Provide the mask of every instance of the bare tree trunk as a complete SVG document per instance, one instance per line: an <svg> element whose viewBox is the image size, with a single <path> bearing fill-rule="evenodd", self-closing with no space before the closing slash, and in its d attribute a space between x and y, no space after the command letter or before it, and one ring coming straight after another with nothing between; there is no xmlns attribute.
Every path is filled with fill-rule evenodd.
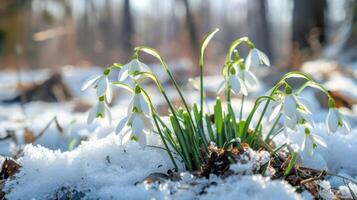
<svg viewBox="0 0 357 200"><path fill-rule="evenodd" d="M270 37L269 30L266 13L266 0L257 0L255 1L248 1L248 9L249 7L248 16L248 24L249 28L248 33L252 41L256 44L257 48L261 49L262 50L271 58L273 57L270 44Z"/></svg>
<svg viewBox="0 0 357 200"><path fill-rule="evenodd" d="M121 30L122 34L121 34L123 39L122 41L122 45L123 45L125 49L132 49L133 46L132 41L132 37L134 33L134 27L133 20L131 14L130 6L130 2L129 0L125 0L124 2L123 17L122 27Z"/></svg>
<svg viewBox="0 0 357 200"><path fill-rule="evenodd" d="M317 38L320 43L324 43L326 39L325 27L325 13L327 6L326 0L294 0L293 17L293 42L296 42L299 46L299 48L304 48L309 47L310 42L309 37L314 29L317 36Z"/></svg>
<svg viewBox="0 0 357 200"><path fill-rule="evenodd" d="M196 27L194 22L193 17L191 13L190 6L188 0L183 0L184 2L186 13L186 23L188 27L190 37L190 41L192 45L194 51L194 55L198 55L199 47L199 43L198 43Z"/></svg>

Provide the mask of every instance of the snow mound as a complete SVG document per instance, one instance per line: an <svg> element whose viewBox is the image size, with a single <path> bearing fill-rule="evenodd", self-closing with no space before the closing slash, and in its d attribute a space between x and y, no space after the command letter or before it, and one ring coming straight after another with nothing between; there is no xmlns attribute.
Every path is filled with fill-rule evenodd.
<svg viewBox="0 0 357 200"><path fill-rule="evenodd" d="M151 147L141 148L136 142L130 142L124 146L120 145L119 137L110 133L107 137L82 143L79 147L72 151L64 152L50 150L41 146L27 145L24 150L24 155L19 161L22 167L16 178L7 182L5 188L7 199L55 199L69 191L72 195L87 199L212 199L234 199L238 196L242 199L276 199L280 198L287 199L301 199L301 196L294 192L294 188L282 181L273 181L258 175L248 175L244 176L237 174L224 179L214 176L209 179L197 178L188 173L181 173L181 181L166 181L162 183L145 184L140 182L151 173L158 172L164 173L173 167L165 151Z"/></svg>
<svg viewBox="0 0 357 200"><path fill-rule="evenodd" d="M131 142L124 146L119 145L120 141L116 135L112 134L100 140L85 142L75 150L68 152L55 151L39 146L27 145L24 150L24 155L19 161L22 167L15 179L8 182L5 189L10 192L6 197L9 199L29 199L33 198L40 199L46 199L56 190L63 186L70 186L78 188L79 190L88 189L105 199L110 198L110 193L125 192L135 190L134 183L142 180L149 174L155 172L165 172L172 167L169 159L164 151L151 148L141 148L136 142Z"/></svg>
<svg viewBox="0 0 357 200"><path fill-rule="evenodd" d="M223 199L237 199L239 196L239 199L266 199L264 200L271 199L302 199L301 196L294 192L294 188L284 182L280 181L272 181L260 175L255 175L253 176L243 176L239 179L233 176L228 178L225 182L220 183L219 182L217 186L209 188L206 195L202 199L212 200Z"/></svg>
<svg viewBox="0 0 357 200"><path fill-rule="evenodd" d="M210 179L200 178L195 178L191 175L187 173L182 173L181 176L182 180L177 182L168 181L164 183L158 184L157 183L144 185L148 191L157 191L151 197L155 199L167 199L188 200L192 199L213 200L220 200L238 199L268 199L266 200L275 199L302 199L301 195L295 193L294 188L285 182L281 181L274 181L260 175L244 176L238 175L238 174L230 176L226 179L222 179L216 176L211 176ZM133 197L127 199L135 199L135 195Z"/></svg>

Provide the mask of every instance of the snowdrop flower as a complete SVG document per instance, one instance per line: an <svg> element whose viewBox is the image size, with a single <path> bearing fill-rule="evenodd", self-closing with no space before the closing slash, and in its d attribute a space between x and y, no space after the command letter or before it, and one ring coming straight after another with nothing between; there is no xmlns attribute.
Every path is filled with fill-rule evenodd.
<svg viewBox="0 0 357 200"><path fill-rule="evenodd" d="M349 132L350 128L349 123L348 124L347 120L343 118L341 114L336 107L336 105L333 99L329 99L328 103L329 105L329 110L326 121L327 127L329 133L337 131L338 127L345 127Z"/></svg>
<svg viewBox="0 0 357 200"><path fill-rule="evenodd" d="M235 73L237 72L233 66L230 70L230 75L222 81L219 85L218 89L218 93L222 92L224 88L229 88L231 92L235 94L239 94L241 91L243 95L247 96L248 94L247 88L246 87L240 79Z"/></svg>
<svg viewBox="0 0 357 200"><path fill-rule="evenodd" d="M292 94L292 90L288 85L286 88L285 94L279 94L278 99L277 101L272 103L273 109L272 107L271 112L269 117L269 121L272 121L277 118L277 116L282 112L285 127L286 127L292 130L296 130L296 125L300 123L301 124L307 123L308 124L312 126L314 124L313 123L310 116L311 114L308 104L304 99L300 98L294 94Z"/></svg>
<svg viewBox="0 0 357 200"><path fill-rule="evenodd" d="M122 68L119 73L118 78L119 82L123 82L128 81L128 79L134 80L135 81L140 80L140 76L133 76L137 73L144 72L151 72L151 69L145 64L141 62L134 56L134 59L122 67Z"/></svg>
<svg viewBox="0 0 357 200"><path fill-rule="evenodd" d="M139 144L144 146L147 144L147 140L146 135L150 133L150 131L153 131L154 129L153 123L151 118L147 115L142 112L139 112L134 109L133 113L129 116L126 117L121 120L116 128L115 133L120 133L125 126L129 126L131 128L131 132L129 128L123 133L122 144L124 144L131 140L134 140L139 142Z"/></svg>
<svg viewBox="0 0 357 200"><path fill-rule="evenodd" d="M233 65L235 66L233 66L238 72L238 77L240 81L242 84L242 91L247 91L246 94L248 94L249 90L251 90L257 87L259 83L258 79L257 78L243 63L244 62L239 62Z"/></svg>
<svg viewBox="0 0 357 200"><path fill-rule="evenodd" d="M314 149L319 145L326 148L327 146L327 145L324 139L321 137L315 134L311 133L310 129L307 127L305 127L304 131L304 135L300 145L300 150L303 152L307 155L312 156L314 152Z"/></svg>
<svg viewBox="0 0 357 200"><path fill-rule="evenodd" d="M108 124L111 124L112 118L110 110L108 106L105 101L104 96L103 96L101 97L100 97L98 102L89 112L88 118L87 119L87 123L89 124L93 122L95 118L103 118L107 119Z"/></svg>
<svg viewBox="0 0 357 200"><path fill-rule="evenodd" d="M252 66L256 67L262 64L269 66L270 66L270 62L268 56L267 58L266 54L256 48L251 48L251 49L246 59L245 64L247 71Z"/></svg>
<svg viewBox="0 0 357 200"><path fill-rule="evenodd" d="M110 103L112 99L112 90L108 76L110 72L110 70L108 69L104 71L102 75L96 76L89 79L82 85L82 91L88 89L89 87L93 87L96 89L96 93L97 97L101 97L104 96L108 103Z"/></svg>
<svg viewBox="0 0 357 200"><path fill-rule="evenodd" d="M153 122L149 114L150 114L149 104L141 93L141 89L137 86L135 89L135 93L133 98L129 106L128 115L120 121L116 128L115 132L120 133L123 129L123 128L127 126L129 128L123 132L122 143L123 144L127 143L128 141L133 140L138 141L142 146L146 145L147 141L146 135L150 133L150 131L154 130Z"/></svg>

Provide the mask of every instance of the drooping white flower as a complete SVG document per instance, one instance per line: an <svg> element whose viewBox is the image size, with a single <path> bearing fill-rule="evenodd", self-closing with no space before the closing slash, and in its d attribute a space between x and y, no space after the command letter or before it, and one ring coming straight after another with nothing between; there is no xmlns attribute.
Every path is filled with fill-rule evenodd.
<svg viewBox="0 0 357 200"><path fill-rule="evenodd" d="M246 96L248 93L247 89L242 83L238 76L234 75L230 75L224 80L219 84L218 93L222 92L224 88L228 87L229 88L231 89L229 90L235 94L240 94L238 93L242 92L242 94Z"/></svg>
<svg viewBox="0 0 357 200"><path fill-rule="evenodd" d="M295 99L293 94L286 94L283 102L283 111L284 115L290 118L294 117L296 112L297 104L296 97Z"/></svg>
<svg viewBox="0 0 357 200"><path fill-rule="evenodd" d="M109 79L108 78L108 74L103 73L103 74L98 76L92 77L85 81L81 89L82 91L88 89L89 87L93 87L96 89L96 93L97 97L101 97L104 96L108 103L110 103L112 99L112 90Z"/></svg>
<svg viewBox="0 0 357 200"><path fill-rule="evenodd" d="M122 144L126 143L130 140L136 140L142 145L146 145L146 141L147 141L146 137L150 132L154 130L153 122L152 121L151 117L147 115L142 112L137 112L135 111L130 115L122 119L119 123L115 130L116 133L120 133L123 129L124 127L128 126L129 129L128 129L122 133Z"/></svg>
<svg viewBox="0 0 357 200"><path fill-rule="evenodd" d="M150 132L154 130L153 121L150 115L150 109L149 104L145 98L142 94L140 88L136 86L135 93L128 108L128 112L127 116L122 119L118 124L115 130L116 133L120 133L124 127L128 128L122 134L122 144L124 144L130 140L134 140L138 141L142 145L146 145L147 141L146 137Z"/></svg>
<svg viewBox="0 0 357 200"><path fill-rule="evenodd" d="M134 59L122 67L122 68L119 73L118 78L119 82L124 82L129 80L127 79L131 79L138 80L142 77L140 75L138 76L133 76L137 73L144 72L152 72L150 68L145 64L141 62L137 59L136 58Z"/></svg>
<svg viewBox="0 0 357 200"><path fill-rule="evenodd" d="M308 103L303 99L290 92L292 91L288 91L288 94L279 94L277 99L276 101L271 103L271 108L269 114L269 119L267 120L271 121L275 120L280 113L281 113L283 118L285 127L290 128L288 129L296 130L296 125L298 124L302 124L306 123L310 125L311 126L313 126L313 123L311 119L311 113L309 109Z"/></svg>
<svg viewBox="0 0 357 200"><path fill-rule="evenodd" d="M256 88L259 84L259 82L256 76L250 71L245 69L240 69L238 73L238 76L248 90L250 90Z"/></svg>
<svg viewBox="0 0 357 200"><path fill-rule="evenodd" d="M135 108L139 111L137 112L142 112L147 115L150 115L150 107L147 101L144 96L140 93L135 93L131 101L130 102L128 109L128 114L130 114L133 110Z"/></svg>
<svg viewBox="0 0 357 200"><path fill-rule="evenodd" d="M246 97L250 91L254 89L258 86L259 82L257 78L249 69L245 68L245 66L242 61L239 61L233 64L234 72L236 71L238 72L237 75L239 80L241 84L242 92Z"/></svg>
<svg viewBox="0 0 357 200"><path fill-rule="evenodd" d="M104 98L100 98L96 105L90 109L87 120L88 125L89 124L93 122L95 118L101 118L106 119L109 124L111 124L112 118L110 110L108 106L104 100Z"/></svg>
<svg viewBox="0 0 357 200"><path fill-rule="evenodd" d="M331 107L329 110L326 120L327 128L329 133L334 132L336 132L339 127L345 127L349 132L350 128L348 121L342 117L341 113L339 111L336 107Z"/></svg>
<svg viewBox="0 0 357 200"><path fill-rule="evenodd" d="M270 66L270 62L268 56L267 58L266 54L256 48L252 48L249 53L245 61L245 67L248 71L249 70L251 66L257 67L258 66L263 64L269 66Z"/></svg>
<svg viewBox="0 0 357 200"><path fill-rule="evenodd" d="M321 137L315 134L311 133L310 129L307 127L305 127L304 131L304 135L300 145L300 150L306 154L307 155L312 156L314 152L314 149L318 147L318 146L327 147L327 145L324 139Z"/></svg>

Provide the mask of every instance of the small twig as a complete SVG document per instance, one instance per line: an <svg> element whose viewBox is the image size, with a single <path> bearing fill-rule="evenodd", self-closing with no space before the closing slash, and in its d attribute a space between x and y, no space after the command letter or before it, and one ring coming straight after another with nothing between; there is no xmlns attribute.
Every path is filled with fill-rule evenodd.
<svg viewBox="0 0 357 200"><path fill-rule="evenodd" d="M349 185L350 184L345 182L347 181L343 180L345 185L347 185L348 188L350 192L353 199L353 200L357 200L356 194L355 194Z"/></svg>
<svg viewBox="0 0 357 200"><path fill-rule="evenodd" d="M348 177L347 177L333 173L323 170L316 169L307 167L300 166L301 170L302 169L308 170L316 172L320 172L324 171L326 174L326 175L338 177L343 179L348 180L353 183L356 184L357 184L357 180L356 182L355 180Z"/></svg>
<svg viewBox="0 0 357 200"><path fill-rule="evenodd" d="M320 174L316 177L309 178L304 180L299 183L304 184L305 184L313 181L321 179L326 173L325 169L324 171L323 169Z"/></svg>
<svg viewBox="0 0 357 200"><path fill-rule="evenodd" d="M33 141L34 143L37 140L43 135L53 122L57 123L56 124L56 127L62 134L63 130L63 129L59 124L57 120L57 117L56 116L52 118L47 124L39 133L40 134L36 135Z"/></svg>

